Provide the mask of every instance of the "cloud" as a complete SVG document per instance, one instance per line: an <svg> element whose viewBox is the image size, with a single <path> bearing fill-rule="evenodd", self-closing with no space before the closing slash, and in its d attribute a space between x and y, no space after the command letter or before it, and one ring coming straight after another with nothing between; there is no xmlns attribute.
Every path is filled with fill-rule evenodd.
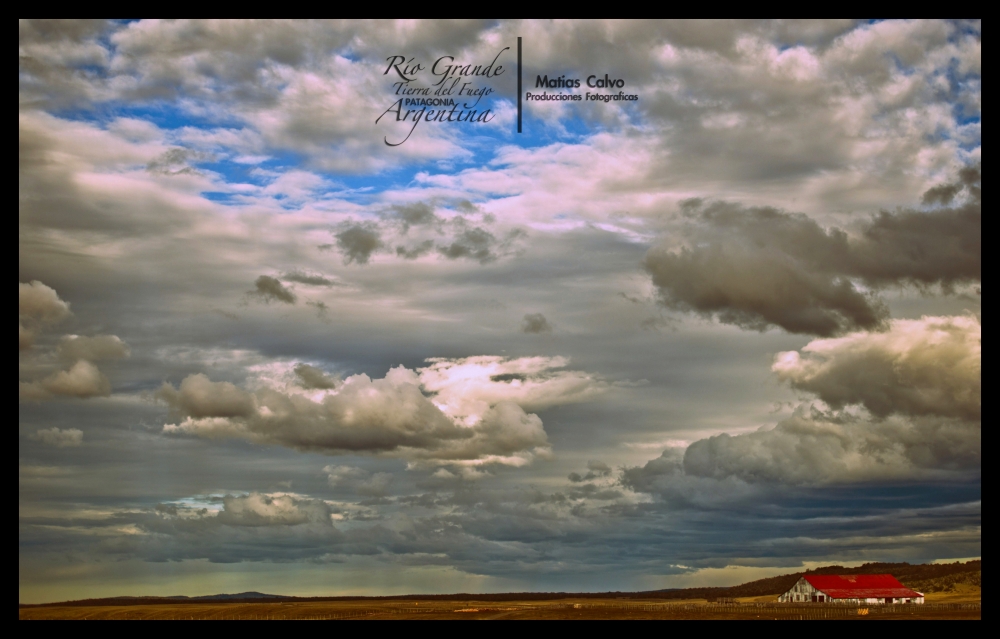
<svg viewBox="0 0 1000 639"><path fill-rule="evenodd" d="M897 481L933 481L949 476L960 479L974 476L981 469L981 429L979 424L954 419L889 417L883 420L873 420L846 414L832 414L801 408L791 417L781 421L773 427L738 435L721 434L696 441L685 449L668 449L659 457L642 466L625 469L622 474L622 484L635 491L659 494L670 500L707 503L749 498L759 488L788 486L821 486L855 484L877 485Z"/></svg>
<svg viewBox="0 0 1000 639"><path fill-rule="evenodd" d="M466 423L471 423L481 418L491 406L503 401L513 402L529 411L543 410L550 407L592 400L608 390L608 385L594 376L581 371L558 370L568 365L569 360L561 357L542 357L506 358L498 356L476 356L456 359L436 358L429 359L430 366L418 370L420 383L429 392L434 393L433 400L447 414Z"/></svg>
<svg viewBox="0 0 1000 639"><path fill-rule="evenodd" d="M697 212L697 243L677 249L660 246L650 249L643 263L659 293L661 302L669 308L696 313L747 329L763 331L772 326L778 326L790 332L827 336L855 329L875 330L881 327L887 318L888 310L875 299L857 290L846 276L817 270L797 256L785 253L781 235L772 232L772 227L802 235L792 247L796 252L806 253L809 239L818 238L823 245L828 237L815 223L802 216L794 216L771 209L742 209L717 202ZM688 211L700 208L700 203L688 202ZM719 224L720 210L725 213L723 223Z"/></svg>
<svg viewBox="0 0 1000 639"><path fill-rule="evenodd" d="M19 283L19 316L47 323L56 322L66 318L71 314L68 303L60 299L55 290L38 281L32 281L28 283Z"/></svg>
<svg viewBox="0 0 1000 639"><path fill-rule="evenodd" d="M376 226L368 225L354 224L334 234L337 240L337 244L343 255L345 264L355 263L363 265L368 263L372 254L384 246Z"/></svg>
<svg viewBox="0 0 1000 639"><path fill-rule="evenodd" d="M404 233L408 231L411 226L435 226L440 224L441 220L435 215L432 207L423 202L416 202L416 203L401 205L394 205L392 208L392 217L400 222Z"/></svg>
<svg viewBox="0 0 1000 639"><path fill-rule="evenodd" d="M369 476L369 472L357 467L344 465L328 465L323 468L323 472L327 474L329 485L334 488L352 485L353 483Z"/></svg>
<svg viewBox="0 0 1000 639"><path fill-rule="evenodd" d="M109 379L91 362L103 359L118 359L130 356L129 347L116 335L85 336L67 335L61 338L55 350L57 356L66 362L74 362L68 370L58 370L38 379L38 371L51 370L52 352L42 353L21 352L19 364L19 374L26 372L35 379L31 381L19 381L19 398L36 401L57 396L86 398L110 395L111 389ZM19 351L27 351L32 347L37 334L45 325L62 320L71 315L68 303L60 299L55 290L37 281L27 284L19 283Z"/></svg>
<svg viewBox="0 0 1000 639"><path fill-rule="evenodd" d="M275 278L261 274L255 281L255 289L246 294L267 303L271 301L276 301L287 304L294 304L296 300L295 294L283 285Z"/></svg>
<svg viewBox="0 0 1000 639"><path fill-rule="evenodd" d="M371 497L383 497L389 494L389 490L394 478L391 473L383 472L375 472L367 479L358 484L357 491L359 494Z"/></svg>
<svg viewBox="0 0 1000 639"><path fill-rule="evenodd" d="M188 375L177 388L165 383L156 394L179 422L165 425L163 432L213 438L236 438L331 454L354 452L405 457L419 464L443 465L494 464L521 466L540 456L549 456L550 449L541 419L525 411L590 400L606 390L606 385L583 372L552 370L566 365L563 358L510 358L482 356L454 360L432 359L429 366L412 371L401 366L390 370L383 379L372 379L365 375L353 375L339 382L313 366L298 364L293 368L295 379L287 382L259 380L251 392L228 382L214 382L203 374Z"/></svg>
<svg viewBox="0 0 1000 639"><path fill-rule="evenodd" d="M683 217L689 221L687 245L662 244L649 250L643 265L660 293L660 301L669 308L715 317L721 322L759 331L776 325L790 332L827 337L856 330L884 330L889 311L880 299L856 285L855 280L874 288L908 284L924 287L936 284L948 293L957 284L981 281L981 199L979 169L974 167L964 171L960 189L968 196L961 206L923 211L882 212L850 233L836 228L827 230L808 217L766 207L744 208L730 203L689 200L682 204Z"/></svg>
<svg viewBox="0 0 1000 639"><path fill-rule="evenodd" d="M815 340L798 351L779 352L771 369L796 389L811 392L837 411L827 412L805 406L772 427L738 435L720 434L693 442L684 451L668 450L658 459L624 472L623 483L634 490L670 493L689 491L700 480L737 481L753 484L821 485L825 484L928 479L945 473L972 474L981 469L981 323L976 317L924 317L918 320L893 320L885 333L855 333L840 338ZM853 406L865 407L860 413L848 409Z"/></svg>
<svg viewBox="0 0 1000 639"><path fill-rule="evenodd" d="M924 204L950 205L963 190L967 189L972 200L981 203L981 165L977 165L964 167L958 173L958 180L952 183L936 186L924 193L922 200Z"/></svg>
<svg viewBox="0 0 1000 639"><path fill-rule="evenodd" d="M223 507L217 516L217 522L231 526L261 527L266 526L294 526L309 523L330 523L330 509L322 500L303 498L285 494L265 494L253 492L247 495L227 495L223 497Z"/></svg>
<svg viewBox="0 0 1000 639"><path fill-rule="evenodd" d="M286 281L299 283L311 286L324 287L332 287L337 285L337 282L321 275L315 274L311 274L299 271L293 271L282 275L282 279Z"/></svg>
<svg viewBox="0 0 1000 639"><path fill-rule="evenodd" d="M78 360L86 360L93 362L105 359L117 359L129 357L130 351L127 345L118 337L114 335L102 335L89 337L74 335L69 335L62 337L57 348L60 358L71 361Z"/></svg>
<svg viewBox="0 0 1000 639"><path fill-rule="evenodd" d="M78 101L90 101L98 92L91 79L80 68L107 65L108 52L97 40L112 29L112 24L105 20L21 20L19 24L19 69L22 75L19 80L21 104L34 104L47 103L53 106L73 104Z"/></svg>
<svg viewBox="0 0 1000 639"><path fill-rule="evenodd" d="M439 247L439 252L449 259L468 258L475 259L484 264L494 260L495 256L491 253L490 248L496 241L495 236L484 229L477 227L470 229L464 230L450 245Z"/></svg>
<svg viewBox="0 0 1000 639"><path fill-rule="evenodd" d="M392 473L382 472L370 472L361 468L343 465L329 465L323 468L323 472L327 474L329 485L334 488L348 488L361 495L371 497L383 497L389 493L389 488L394 479Z"/></svg>
<svg viewBox="0 0 1000 639"><path fill-rule="evenodd" d="M423 158L453 158L462 153L459 142L434 127L418 127L412 140L387 157L380 133L364 113L385 109L388 86L381 63L385 49L404 49L425 65L444 53L468 60L480 59L518 34L535 43L524 76L602 67L614 77L628 78L629 88L643 96L636 109L605 105L582 116L615 128L638 122L670 152L669 169L683 178L710 175L730 180L828 175L836 182L849 172L874 182L882 170L896 181L940 164L952 152L963 115L942 112L957 100L970 104L974 115L981 113L981 28L954 22L897 20L862 25L851 21L750 21L657 23L624 21L512 21L489 23L384 22L358 23L298 21L271 24L234 21L139 21L126 24L96 23L86 35L25 21L19 32L19 86L23 103L55 107L66 101L80 109L119 100L181 102L193 110L218 110L247 124L270 149L289 149L322 168L356 172ZM529 110L556 124L581 115L574 109L539 109L529 104ZM870 189L860 187L844 197L860 197ZM942 85L943 72L954 79Z"/></svg>
<svg viewBox="0 0 1000 639"><path fill-rule="evenodd" d="M463 258L472 259L484 265L493 262L510 253L516 241L527 235L522 229L515 229L509 232L500 240L490 232L480 227L463 228L455 237L449 245L438 246L438 252L443 256L452 260Z"/></svg>
<svg viewBox="0 0 1000 639"><path fill-rule="evenodd" d="M329 306L325 302L321 301L307 301L306 304L316 309L316 314L319 318L325 322L329 322L328 318Z"/></svg>
<svg viewBox="0 0 1000 639"><path fill-rule="evenodd" d="M176 147L168 150L147 163L146 168L150 173L165 175L201 175L198 171L188 164L195 162L211 161L215 158L208 154L190 149Z"/></svg>
<svg viewBox="0 0 1000 639"><path fill-rule="evenodd" d="M160 140L135 142L93 123L65 120L37 111L24 111L19 114L19 162L22 169L22 190L32 198L30 207L22 211L21 223L29 233L44 232L45 228L74 232L94 233L90 244L96 257L102 255L99 249L104 243L123 236L146 237L149 232L177 231L190 225L196 217L218 209L209 200L193 195L192 190L230 189L208 176L192 174L176 175L168 179L141 169L151 159L168 149ZM189 255L197 247L189 242L185 247ZM159 255L158 251L144 255L147 259Z"/></svg>
<svg viewBox="0 0 1000 639"><path fill-rule="evenodd" d="M859 278L870 286L886 286L904 284L923 286L939 284L947 293L957 284L981 281L982 267L982 238L981 193L977 186L962 184L969 193L969 201L958 207L924 211L903 210L893 213L882 211L861 228L861 237L849 244L851 250L849 260L841 267L848 274ZM979 184L979 169L969 169L975 173L975 184Z"/></svg>
<svg viewBox="0 0 1000 639"><path fill-rule="evenodd" d="M30 349L34 343L34 333L26 329L23 324L19 322L19 351Z"/></svg>
<svg viewBox="0 0 1000 639"><path fill-rule="evenodd" d="M772 367L778 378L791 384L794 388L812 393L834 408L860 404L878 418L896 414L915 416L933 415L971 420L981 420L981 321L975 317L924 317L918 320L893 320L885 333L855 333L839 338L812 341L801 350L778 353Z"/></svg>
<svg viewBox="0 0 1000 639"><path fill-rule="evenodd" d="M543 314L539 313L533 314L526 314L523 319L521 326L522 333L535 334L548 333L552 332L552 328Z"/></svg>
<svg viewBox="0 0 1000 639"><path fill-rule="evenodd" d="M516 455L521 452L533 450L546 455L549 443L540 418L536 415L527 413L517 404L511 401L499 401L488 409L476 427L477 433L473 439L459 444L449 457L453 459L460 459L480 456L500 462L521 465L530 460Z"/></svg>
<svg viewBox="0 0 1000 639"><path fill-rule="evenodd" d="M254 413L256 409L254 399L251 395L228 382L213 382L205 375L200 373L187 376L178 389L165 382L156 393L156 397L166 403L176 414L197 418L216 418L245 417Z"/></svg>
<svg viewBox="0 0 1000 639"><path fill-rule="evenodd" d="M568 475L568 479L574 483L578 483L608 477L612 474L612 468L605 463L597 460L591 460L587 462L588 472L581 476L579 473L573 472Z"/></svg>
<svg viewBox="0 0 1000 639"><path fill-rule="evenodd" d="M35 400L43 399L49 396L65 396L81 398L88 398L102 396L109 396L111 392L110 381L91 363L84 360L79 360L68 370L56 372L38 381L30 382L19 382L19 396L24 399Z"/></svg>
<svg viewBox="0 0 1000 639"><path fill-rule="evenodd" d="M335 234L346 264L353 262L365 265L373 254L393 245L396 256L406 260L415 260L433 252L445 259L452 260L469 259L485 265L517 252L517 243L528 235L524 230L515 227L501 234L485 227L495 223L495 216L481 212L471 203L459 201L446 217L436 215L431 205L423 202L392 206L390 210L381 214L381 222L344 223L340 231ZM477 214L483 226L477 225L457 212Z"/></svg>
<svg viewBox="0 0 1000 639"><path fill-rule="evenodd" d="M406 246L400 245L396 247L396 255L401 258L410 260L419 258L429 253L434 247L434 240L426 240L408 249Z"/></svg>
<svg viewBox="0 0 1000 639"><path fill-rule="evenodd" d="M335 388L339 380L328 375L320 369L307 364L297 364L294 369L294 373L298 377L303 388L312 389L328 390Z"/></svg>
<svg viewBox="0 0 1000 639"><path fill-rule="evenodd" d="M332 454L355 452L391 454L439 463L459 462L463 460L520 465L529 462L536 454L547 453L547 439L537 416L527 414L516 404L500 400L491 405L483 403L484 412L468 426L444 412L421 392L421 381L414 371L399 367L389 371L385 378L372 380L366 375L351 375L335 388L313 399L291 389L263 388L250 394L226 382L212 382L202 374L187 376L178 390L167 384L156 394L184 421L164 426L164 432L209 437L233 437Z"/></svg>
<svg viewBox="0 0 1000 639"><path fill-rule="evenodd" d="M47 429L40 429L31 437L47 445L61 448L66 447L77 447L82 445L83 437L83 431L74 428L62 429L55 427Z"/></svg>
<svg viewBox="0 0 1000 639"><path fill-rule="evenodd" d="M598 476L608 476L612 471L611 467L599 460L589 460L587 463L588 470L594 473Z"/></svg>
<svg viewBox="0 0 1000 639"><path fill-rule="evenodd" d="M67 318L71 315L69 304L59 298L55 290L39 281L32 281L28 283L19 283L19 351L28 350L33 346L35 338L42 325L55 323Z"/></svg>
<svg viewBox="0 0 1000 639"><path fill-rule="evenodd" d="M816 484L915 478L932 476L924 470L977 470L981 464L981 430L979 425L955 420L926 419L910 420L891 418L877 422L799 414L780 422L772 429L735 436L723 434L694 442L684 453L684 472L690 475L718 479L733 477L752 483Z"/></svg>

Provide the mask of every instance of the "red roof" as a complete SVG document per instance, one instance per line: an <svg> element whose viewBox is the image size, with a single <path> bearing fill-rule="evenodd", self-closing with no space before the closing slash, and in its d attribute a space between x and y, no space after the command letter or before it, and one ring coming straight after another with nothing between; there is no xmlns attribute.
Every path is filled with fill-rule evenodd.
<svg viewBox="0 0 1000 639"><path fill-rule="evenodd" d="M904 586L894 576L887 574L866 574L864 575L805 575L804 577L813 587L834 599L877 598L915 598L923 595Z"/></svg>

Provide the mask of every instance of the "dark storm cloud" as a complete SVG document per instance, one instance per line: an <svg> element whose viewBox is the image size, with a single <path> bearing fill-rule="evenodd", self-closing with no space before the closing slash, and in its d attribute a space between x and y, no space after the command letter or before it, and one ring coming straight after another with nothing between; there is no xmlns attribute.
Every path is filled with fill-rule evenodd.
<svg viewBox="0 0 1000 639"><path fill-rule="evenodd" d="M926 211L901 210L894 213L883 211L861 228L861 237L851 242L848 260L838 265L845 272L873 286L908 284L923 286L939 284L948 292L957 284L981 281L982 265L981 169L977 166L963 169L958 182L946 186L956 188L958 193L964 192L967 201L957 206Z"/></svg>
<svg viewBox="0 0 1000 639"><path fill-rule="evenodd" d="M682 215L691 222L687 230L689 243L679 249L664 245L652 248L643 262L666 307L716 317L720 322L760 331L775 325L793 333L829 336L856 330L883 330L889 312L877 297L858 288L853 279L875 288L891 285L941 286L947 293L957 284L981 282L981 210L980 171L975 168L965 171L957 187L968 195L961 206L923 211L903 210L880 213L851 234L836 228L824 229L811 218L766 207L746 208L729 203L688 200L682 204Z"/></svg>
<svg viewBox="0 0 1000 639"><path fill-rule="evenodd" d="M294 304L296 300L295 294L281 283L278 279L265 275L261 275L255 281L255 289L247 293L248 296L258 299L266 303L276 301L287 304Z"/></svg>
<svg viewBox="0 0 1000 639"><path fill-rule="evenodd" d="M337 245L343 255L345 264L356 263L362 265L367 264L372 254L384 246L378 229L374 225L354 224L334 234L337 240Z"/></svg>
<svg viewBox="0 0 1000 639"><path fill-rule="evenodd" d="M847 278L825 273L815 273L792 259L764 248L745 244L742 237L735 235L727 241L673 251L655 248L647 254L644 264L660 294L662 303L670 309L693 312L750 330L764 331L775 325L790 332L827 336L858 329L876 330L882 327L889 311L875 299L857 290Z"/></svg>
<svg viewBox="0 0 1000 639"><path fill-rule="evenodd" d="M522 321L521 328L522 332L530 334L535 334L548 333L552 332L552 327L542 313L535 313L525 315Z"/></svg>

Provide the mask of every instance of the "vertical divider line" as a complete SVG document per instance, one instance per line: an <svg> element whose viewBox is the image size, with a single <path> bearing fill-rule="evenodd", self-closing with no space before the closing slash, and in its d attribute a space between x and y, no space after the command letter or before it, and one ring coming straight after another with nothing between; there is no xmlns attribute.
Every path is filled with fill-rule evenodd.
<svg viewBox="0 0 1000 639"><path fill-rule="evenodd" d="M517 42L517 120L517 132L522 133L522 38L518 35Z"/></svg>

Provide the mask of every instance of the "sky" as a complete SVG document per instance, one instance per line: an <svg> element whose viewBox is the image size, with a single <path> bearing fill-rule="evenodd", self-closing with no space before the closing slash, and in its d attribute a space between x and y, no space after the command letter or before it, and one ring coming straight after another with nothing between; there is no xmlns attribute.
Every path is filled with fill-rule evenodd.
<svg viewBox="0 0 1000 639"><path fill-rule="evenodd" d="M25 603L121 595L196 595L253 590L292 595L638 590L730 584L832 563L952 561L981 555L981 21L374 21L19 21L19 601ZM481 92L450 98L465 120L440 121L450 106L402 104L448 86ZM580 96L582 100L523 100L518 133L517 40L521 39L523 93ZM580 79L581 87L539 88L539 77ZM587 87L606 75L618 88Z"/></svg>

